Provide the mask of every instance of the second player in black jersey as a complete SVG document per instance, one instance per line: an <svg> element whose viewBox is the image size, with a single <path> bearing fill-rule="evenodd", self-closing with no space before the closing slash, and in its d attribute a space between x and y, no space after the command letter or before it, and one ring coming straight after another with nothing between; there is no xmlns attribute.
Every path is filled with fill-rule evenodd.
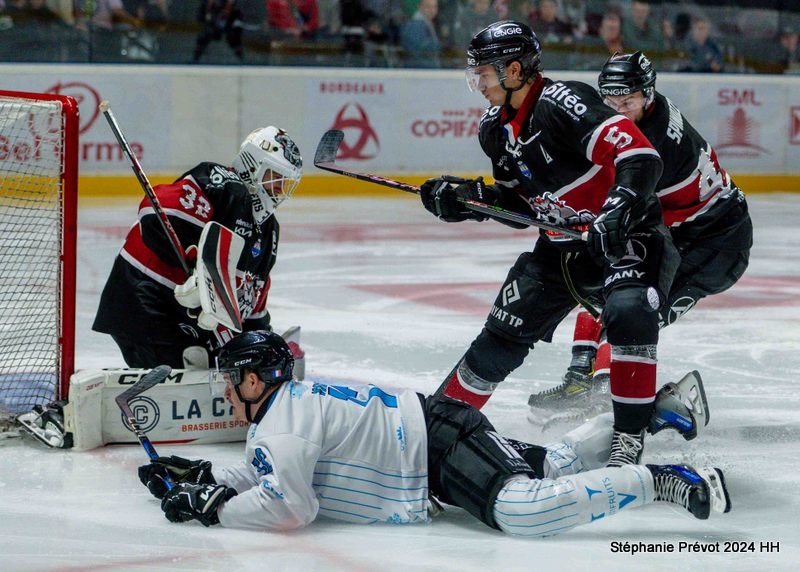
<svg viewBox="0 0 800 572"><path fill-rule="evenodd" d="M599 76L599 91L606 104L636 123L660 154L665 167L655 190L662 207L664 220L680 253L681 262L666 301L659 313L659 325L664 328L682 316L704 297L725 291L738 281L747 268L753 233L752 225L744 195L721 165L713 148L683 115L673 102L655 89L656 73L650 60L641 51L629 54L615 54L605 64ZM580 312L577 318L573 340L573 358L562 384L550 390L531 396L530 404L535 409L561 410L572 407L600 411L606 406L610 355L608 344L602 341L602 322L587 312Z"/></svg>

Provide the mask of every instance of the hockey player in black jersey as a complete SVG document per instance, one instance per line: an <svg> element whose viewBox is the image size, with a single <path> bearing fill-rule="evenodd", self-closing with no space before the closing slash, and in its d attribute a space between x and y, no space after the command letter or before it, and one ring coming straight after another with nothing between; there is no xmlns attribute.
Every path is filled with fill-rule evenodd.
<svg viewBox="0 0 800 572"><path fill-rule="evenodd" d="M551 340L554 329L582 299L601 292L606 301L603 316L612 348L611 381L615 434L610 466L639 462L642 454L645 428L653 412L656 389L656 349L658 338L658 312L666 301L679 257L663 223L659 202L654 191L662 171L662 159L634 123L605 105L593 87L577 81L554 81L541 75L539 40L527 25L512 21L493 23L473 37L468 50L467 80L472 90L480 92L491 104L480 123L479 140L493 167L494 185L479 179L457 184L446 178L428 180L422 187L422 204L442 220L454 222L483 217L464 209L459 199L471 199L524 213L534 204L548 204L562 214L572 212L575 222L588 221L588 243L557 233L542 231L532 251L521 253L502 286L483 329L439 389L445 394L481 407L510 372L518 367L536 342Z"/></svg>
<svg viewBox="0 0 800 572"><path fill-rule="evenodd" d="M235 273L236 296L244 330L270 329L267 301L271 271L276 261L279 237L279 224L274 212L277 206L292 194L302 175L302 158L296 145L284 130L271 126L255 130L245 139L231 166L205 161L181 175L174 183L156 186L154 190L184 250L191 256L206 225L214 220L245 240ZM93 329L113 336L128 366L148 368L163 364L176 368L188 366L207 367L208 359L233 333L198 305L197 264L188 280L152 206L145 198L140 205L138 221L131 229L114 263L101 297ZM300 351L293 339L295 350L300 358Z"/></svg>
<svg viewBox="0 0 800 572"><path fill-rule="evenodd" d="M673 323L704 297L725 291L738 281L747 268L752 240L752 225L744 195L720 164L713 148L696 130L669 99L656 90L656 73L649 59L641 51L630 54L614 54L605 64L598 79L599 91L607 105L636 123L660 154L665 167L656 187L666 225L681 256L681 261L666 302L659 311L659 325L663 327ZM578 313L573 340L573 358L560 386L531 396L529 403L540 419L545 417L543 411L571 412L581 415L599 411L608 406L607 390L610 352L607 343L601 341L602 323L587 311Z"/></svg>

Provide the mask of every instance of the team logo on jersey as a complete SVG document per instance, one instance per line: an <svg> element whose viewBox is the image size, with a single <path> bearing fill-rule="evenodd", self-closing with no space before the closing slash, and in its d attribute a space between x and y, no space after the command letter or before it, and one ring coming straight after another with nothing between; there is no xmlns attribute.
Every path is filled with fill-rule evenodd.
<svg viewBox="0 0 800 572"><path fill-rule="evenodd" d="M503 288L502 295L502 303L504 307L509 305L511 303L517 301L521 298L516 280L514 280Z"/></svg>
<svg viewBox="0 0 800 572"><path fill-rule="evenodd" d="M259 475L266 475L273 472L273 468L267 459L267 455L262 448L259 447L254 450L254 456L251 463Z"/></svg>

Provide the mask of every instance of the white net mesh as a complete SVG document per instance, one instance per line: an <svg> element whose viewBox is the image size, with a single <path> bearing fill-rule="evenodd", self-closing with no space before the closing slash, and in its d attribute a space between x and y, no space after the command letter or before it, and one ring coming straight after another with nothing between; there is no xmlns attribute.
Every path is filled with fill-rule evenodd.
<svg viewBox="0 0 800 572"><path fill-rule="evenodd" d="M61 102L14 98L0 94L0 418L31 409L33 405L47 403L57 397L60 359L61 280L63 163L62 156L64 127Z"/></svg>

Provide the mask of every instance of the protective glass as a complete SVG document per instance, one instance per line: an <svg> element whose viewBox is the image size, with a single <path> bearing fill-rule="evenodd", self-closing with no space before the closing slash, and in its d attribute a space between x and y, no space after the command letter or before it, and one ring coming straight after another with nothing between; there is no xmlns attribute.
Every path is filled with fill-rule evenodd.
<svg viewBox="0 0 800 572"><path fill-rule="evenodd" d="M227 386L230 383L233 388L242 382L239 369L218 369L209 371L209 384L212 397L224 397Z"/></svg>
<svg viewBox="0 0 800 572"><path fill-rule="evenodd" d="M486 64L481 66L467 67L465 70L466 81L470 92L480 92L502 84L497 70L493 64Z"/></svg>
<svg viewBox="0 0 800 572"><path fill-rule="evenodd" d="M603 100L604 104L610 107L619 113L623 114L632 113L637 113L645 107L647 100L641 92L629 95L613 96L606 96Z"/></svg>

